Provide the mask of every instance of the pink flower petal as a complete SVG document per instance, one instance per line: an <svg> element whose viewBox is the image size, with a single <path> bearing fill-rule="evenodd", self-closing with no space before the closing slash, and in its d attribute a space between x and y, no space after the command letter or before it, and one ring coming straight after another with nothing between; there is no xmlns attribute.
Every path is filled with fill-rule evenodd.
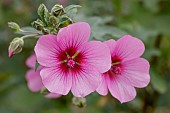
<svg viewBox="0 0 170 113"><path fill-rule="evenodd" d="M109 49L105 44L99 41L92 41L88 43L87 43L82 46L81 45L80 51L85 57L83 61L83 63L85 63L87 67L89 66L97 68L98 71L102 73L106 72L107 71L111 68L111 57Z"/></svg>
<svg viewBox="0 0 170 113"><path fill-rule="evenodd" d="M64 48L72 47L76 47L74 48L81 46L82 44L87 42L90 36L90 27L88 23L82 22L78 22L73 24L72 24L66 27L61 29L58 34L57 37L57 39L60 43L60 48L61 46L64 51L66 49Z"/></svg>
<svg viewBox="0 0 170 113"><path fill-rule="evenodd" d="M54 93L50 93L45 96L47 98L58 98L62 96L62 95Z"/></svg>
<svg viewBox="0 0 170 113"><path fill-rule="evenodd" d="M36 54L38 62L43 66L47 67L51 66L55 66L57 65L56 61L57 63L57 59L56 57L58 53L60 50L57 45L57 36L53 35L43 35L37 42L37 43L34 49L35 50L35 54Z"/></svg>
<svg viewBox="0 0 170 113"><path fill-rule="evenodd" d="M124 68L123 72L121 76L122 78L126 83L131 85L135 87L141 88L145 87L149 84L150 80L149 70L150 66L148 61L142 58L138 58L136 59L131 60L123 62L122 61L122 66L123 64Z"/></svg>
<svg viewBox="0 0 170 113"><path fill-rule="evenodd" d="M94 67L83 67L82 71L78 73L76 73L72 75L73 77L73 82L71 90L74 96L79 97L84 97L93 92L96 90L101 80L99 72L96 70L92 68Z"/></svg>
<svg viewBox="0 0 170 113"><path fill-rule="evenodd" d="M115 74L110 72L109 76L105 76L107 77L108 86L109 90L110 91L112 96L113 96L117 99L122 103L130 101L134 99L136 95L136 93L135 88L127 84L122 80L120 79L119 75L113 75Z"/></svg>
<svg viewBox="0 0 170 113"><path fill-rule="evenodd" d="M129 60L131 59L140 57L144 52L145 48L143 42L140 40L129 35L126 35L124 36L118 40L116 46L115 51L115 55L119 57L120 59L125 60Z"/></svg>
<svg viewBox="0 0 170 113"><path fill-rule="evenodd" d="M116 45L116 41L112 39L111 39L109 40L108 40L104 42L109 48L111 55L114 53Z"/></svg>
<svg viewBox="0 0 170 113"><path fill-rule="evenodd" d="M100 94L104 96L108 94L108 87L107 82L105 76L110 76L106 74L108 73L104 73L102 76L102 80L99 86L96 91Z"/></svg>
<svg viewBox="0 0 170 113"><path fill-rule="evenodd" d="M29 70L26 74L26 78L28 86L29 89L33 92L38 92L40 89L41 91L41 89L43 86L42 81L40 75L40 70L37 70L35 73L35 70L31 69L33 70Z"/></svg>
<svg viewBox="0 0 170 113"><path fill-rule="evenodd" d="M14 52L9 50L8 55L10 57L14 56Z"/></svg>
<svg viewBox="0 0 170 113"><path fill-rule="evenodd" d="M53 67L49 68L43 68L40 73L42 80L42 81L44 85L50 92L59 94L63 95L67 95L71 88L72 82L72 75L68 72L69 73L62 72L60 68L56 67Z"/></svg>
<svg viewBox="0 0 170 113"><path fill-rule="evenodd" d="M26 65L30 68L34 69L36 61L36 55L34 54L30 56L26 61Z"/></svg>

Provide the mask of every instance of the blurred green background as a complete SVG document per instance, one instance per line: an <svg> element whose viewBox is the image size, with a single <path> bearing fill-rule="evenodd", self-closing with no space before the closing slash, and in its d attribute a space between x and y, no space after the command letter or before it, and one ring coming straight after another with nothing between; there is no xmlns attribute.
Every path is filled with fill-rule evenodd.
<svg viewBox="0 0 170 113"><path fill-rule="evenodd" d="M151 77L151 81L148 87L143 89L137 89L138 93L136 99L128 103L122 104L115 99L110 95L104 97L94 93L87 97L87 107L83 108L79 108L72 104L72 94L58 99L48 99L39 93L32 93L27 87L27 83L25 79L25 74L28 69L25 64L27 57L33 53L33 48L36 42L36 39L26 39L23 52L9 59L8 56L8 47L11 40L19 35L14 34L8 27L7 22L12 21L16 22L21 26L31 26L31 22L37 18L37 9L41 1L39 0L0 0L0 113L170 113L170 89L169 91L170 83L170 0L57 0L42 0L43 3L47 5L48 9L57 3L61 3L65 6L72 4L77 4L83 6L78 11L77 15L73 16L74 21L86 21L92 26L92 33L91 38L102 41L110 38L117 39L126 34L130 34L141 39L145 43L146 49L145 54L142 56L150 61L151 67L150 73Z"/></svg>

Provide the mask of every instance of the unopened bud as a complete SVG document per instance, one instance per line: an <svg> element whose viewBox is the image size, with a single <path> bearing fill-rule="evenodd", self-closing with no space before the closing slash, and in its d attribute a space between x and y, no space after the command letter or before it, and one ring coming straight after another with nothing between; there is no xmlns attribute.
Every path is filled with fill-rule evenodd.
<svg viewBox="0 0 170 113"><path fill-rule="evenodd" d="M8 26L13 30L16 32L18 32L20 29L20 27L17 23L13 22L8 22Z"/></svg>
<svg viewBox="0 0 170 113"><path fill-rule="evenodd" d="M9 46L8 53L9 51L9 57L13 57L12 56L21 52L24 44L24 40L21 38L17 38L19 37L15 38L11 41L11 42Z"/></svg>
<svg viewBox="0 0 170 113"><path fill-rule="evenodd" d="M73 97L72 102L73 104L81 108L86 106L86 98L83 98Z"/></svg>
<svg viewBox="0 0 170 113"><path fill-rule="evenodd" d="M64 9L62 5L57 4L54 6L53 7L51 11L51 15L52 14L57 17L65 14L65 13Z"/></svg>
<svg viewBox="0 0 170 113"><path fill-rule="evenodd" d="M48 10L44 4L40 4L39 9L38 7L38 12L37 12L40 17L43 18L44 18L44 14L48 12Z"/></svg>
<svg viewBox="0 0 170 113"><path fill-rule="evenodd" d="M32 26L36 29L38 30L42 30L44 26L42 21L39 19L35 20L37 21L32 22Z"/></svg>
<svg viewBox="0 0 170 113"><path fill-rule="evenodd" d="M73 23L73 22L69 17L65 16L61 18L61 23L59 25L60 28L66 27L67 26Z"/></svg>
<svg viewBox="0 0 170 113"><path fill-rule="evenodd" d="M50 24L54 25L58 24L59 20L54 16L50 16L49 19Z"/></svg>
<svg viewBox="0 0 170 113"><path fill-rule="evenodd" d="M38 7L38 12L37 12L39 16L40 16L42 21L46 24L48 23L48 19L50 14L49 14L48 10L44 4L40 4L39 9Z"/></svg>
<svg viewBox="0 0 170 113"><path fill-rule="evenodd" d="M49 34L51 32L47 29L45 28L41 31L45 34Z"/></svg>
<svg viewBox="0 0 170 113"><path fill-rule="evenodd" d="M49 92L44 86L42 89L41 87L40 93L44 95L48 94Z"/></svg>

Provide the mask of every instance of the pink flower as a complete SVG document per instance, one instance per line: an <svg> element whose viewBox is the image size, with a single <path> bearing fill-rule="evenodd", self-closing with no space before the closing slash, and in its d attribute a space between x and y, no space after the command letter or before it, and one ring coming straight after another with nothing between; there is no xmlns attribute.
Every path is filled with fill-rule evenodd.
<svg viewBox="0 0 170 113"><path fill-rule="evenodd" d="M32 55L27 59L26 63L27 65L30 69L26 74L26 78L28 86L29 89L33 92L37 92L41 90L44 86L42 83L42 81L40 75L40 70L44 67L40 66L35 72L34 67L36 62L36 58L35 54L33 55ZM57 98L61 96L62 95L51 93L50 93L45 96L48 98Z"/></svg>
<svg viewBox="0 0 170 113"><path fill-rule="evenodd" d="M44 86L51 92L60 94L65 95L67 95L70 89L74 96L79 97L83 97L95 91L100 83L101 79L100 73L103 73L109 70L111 66L111 59L109 49L106 45L98 41L92 41L88 42L90 35L90 25L84 22L79 22L70 25L60 30L57 36L53 35L45 35L40 38L37 42L36 46L35 47L35 51L37 58L37 59L40 64L40 65L44 66L40 73Z"/></svg>
<svg viewBox="0 0 170 113"><path fill-rule="evenodd" d="M136 95L136 92L134 87L141 88L146 87L148 84L150 80L149 70L150 66L148 62L148 61L143 58L140 58L140 57L144 52L144 44L140 40L129 35L127 35L117 40L119 41L109 40L105 42L104 42L110 49L110 51L112 59L112 66L109 71L103 74L102 75L103 80L97 90L98 93L102 95L107 95L108 91L109 90L112 96L119 100L122 103L130 101L134 99Z"/></svg>

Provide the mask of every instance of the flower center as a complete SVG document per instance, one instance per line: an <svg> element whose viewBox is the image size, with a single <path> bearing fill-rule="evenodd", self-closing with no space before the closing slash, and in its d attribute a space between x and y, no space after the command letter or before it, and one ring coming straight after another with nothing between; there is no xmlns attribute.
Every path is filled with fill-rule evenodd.
<svg viewBox="0 0 170 113"><path fill-rule="evenodd" d="M76 62L75 63L74 59L70 58L67 60L67 65L69 68L73 68L75 66Z"/></svg>
<svg viewBox="0 0 170 113"><path fill-rule="evenodd" d="M116 56L115 55L112 59L112 65L111 70L114 74L119 75L122 73L122 69L121 60Z"/></svg>
<svg viewBox="0 0 170 113"><path fill-rule="evenodd" d="M112 66L112 69L111 70L116 74L121 74L122 72L122 70L120 66L116 65L117 66Z"/></svg>

